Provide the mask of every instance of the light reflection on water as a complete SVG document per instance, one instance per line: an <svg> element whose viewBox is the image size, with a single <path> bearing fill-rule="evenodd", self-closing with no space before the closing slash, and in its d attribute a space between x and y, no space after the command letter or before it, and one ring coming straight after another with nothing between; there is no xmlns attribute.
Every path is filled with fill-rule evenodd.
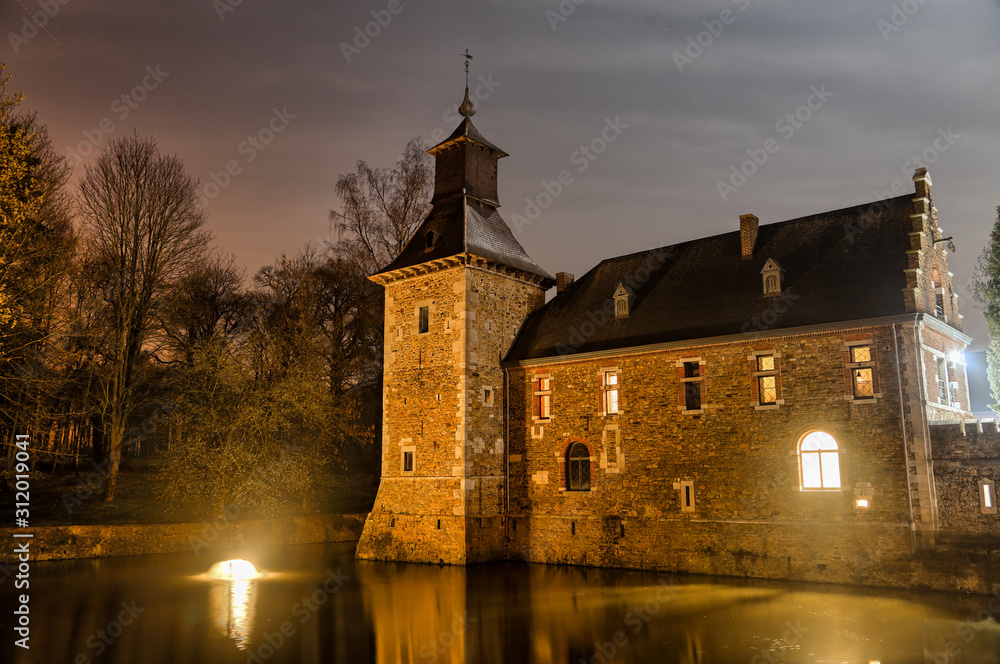
<svg viewBox="0 0 1000 664"><path fill-rule="evenodd" d="M256 580L229 580L227 581L216 581L211 585L210 598L215 625L221 634L233 639L240 650L245 650L249 644L254 622Z"/></svg>
<svg viewBox="0 0 1000 664"><path fill-rule="evenodd" d="M997 664L1000 660L1000 631L989 604L1000 612L1000 598L852 589L843 587L749 581L614 570L517 565L498 565L469 568L354 562L352 545L313 545L254 552L254 561L271 573L264 581L206 582L203 571L212 561L185 554L35 564L31 578L31 651L15 648L10 637L0 642L0 662L84 663L89 662L289 662L398 663L518 662L561 663L646 662L772 664L778 662ZM120 614L123 601L142 610L132 623L118 631L107 629ZM5 607L15 591L8 581L0 591ZM10 612L3 612L0 627L11 635ZM121 633L107 644L97 635Z"/></svg>

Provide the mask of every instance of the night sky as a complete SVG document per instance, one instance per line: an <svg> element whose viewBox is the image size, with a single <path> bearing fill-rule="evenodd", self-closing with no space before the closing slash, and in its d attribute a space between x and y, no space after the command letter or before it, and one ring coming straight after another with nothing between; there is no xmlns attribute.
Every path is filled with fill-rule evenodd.
<svg viewBox="0 0 1000 664"><path fill-rule="evenodd" d="M235 253L250 274L277 256L329 238L328 210L337 207L335 180L361 158L373 165L391 165L412 136L436 143L455 127L464 85L462 50L473 53L470 85L478 110L474 121L487 138L511 154L500 166L500 196L505 219L536 217L527 224L511 223L528 252L545 270L584 273L603 258L736 229L740 213L755 213L764 224L878 199L895 186L912 193L913 158L928 159L941 226L959 248L950 260L968 331L982 348L985 331L966 284L996 216L1000 154L1000 2L924 0L774 3L759 0L653 3L633 1L346 1L334 3L254 0L204 0L167 3L85 0L3 0L3 56L26 103L48 126L58 150L84 164L113 136L153 134L165 152L176 153L207 188L209 224L221 249ZM718 190L742 164L752 175L731 190ZM564 170L562 191L550 201L546 189ZM589 144L602 151L591 159L580 150ZM44 29L25 24L33 14ZM524 199L541 204L537 215ZM235 173L226 184L227 163Z"/></svg>

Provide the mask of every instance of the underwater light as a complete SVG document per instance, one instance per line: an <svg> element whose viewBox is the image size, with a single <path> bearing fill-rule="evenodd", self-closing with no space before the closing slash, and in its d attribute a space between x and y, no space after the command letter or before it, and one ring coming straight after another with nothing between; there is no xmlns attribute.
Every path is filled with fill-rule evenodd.
<svg viewBox="0 0 1000 664"><path fill-rule="evenodd" d="M260 578L261 574L251 562L241 559L233 559L216 563L212 566L208 574L209 578L224 580L246 580Z"/></svg>

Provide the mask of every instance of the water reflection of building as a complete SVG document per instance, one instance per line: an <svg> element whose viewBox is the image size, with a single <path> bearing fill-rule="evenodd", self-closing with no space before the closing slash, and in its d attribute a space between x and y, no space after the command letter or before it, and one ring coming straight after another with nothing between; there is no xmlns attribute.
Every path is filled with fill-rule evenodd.
<svg viewBox="0 0 1000 664"><path fill-rule="evenodd" d="M752 213L739 216L739 230L605 260L577 281L564 272L553 278L532 260L499 213L497 166L506 153L483 137L470 119L475 110L467 97L456 132L430 150L437 161L432 210L397 258L372 278L386 288L382 483L357 551L360 558L462 564L507 559L586 565L668 569L710 574L900 585L916 581L953 589L952 567L969 556L957 547L946 564L921 555L954 534L994 540L999 526L995 485L1000 447L996 424L941 425L970 416L964 354L971 339L964 334L946 249L926 167L914 171L912 193L765 225ZM1000 565L979 545L982 562L961 583L985 592L1000 576ZM598 140L606 147L620 128L609 120ZM551 199L568 184L552 181L541 195ZM545 293L554 284L558 293L546 304Z"/></svg>

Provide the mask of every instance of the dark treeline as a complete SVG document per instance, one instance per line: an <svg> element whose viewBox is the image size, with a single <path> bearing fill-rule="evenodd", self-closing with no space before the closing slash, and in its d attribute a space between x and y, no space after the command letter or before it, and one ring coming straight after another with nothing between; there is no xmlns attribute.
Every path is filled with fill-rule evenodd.
<svg viewBox="0 0 1000 664"><path fill-rule="evenodd" d="M21 97L8 89L10 75L0 73L0 429L4 462L0 489L8 491L14 435L29 433L35 470L101 469L103 499L113 501L119 468L131 459L157 457L168 480L162 499L216 510L228 507L264 514L289 503L308 507L326 474L365 464L378 468L382 363L382 290L366 278L396 256L427 210L433 173L419 140L413 139L394 168L372 168L360 160L355 172L339 176L337 188L343 209L329 213L333 241L301 250L247 275L230 254L212 244L196 185L178 157L163 155L154 140L136 136L112 139L71 188L71 168L54 149L41 121L21 109Z"/></svg>

